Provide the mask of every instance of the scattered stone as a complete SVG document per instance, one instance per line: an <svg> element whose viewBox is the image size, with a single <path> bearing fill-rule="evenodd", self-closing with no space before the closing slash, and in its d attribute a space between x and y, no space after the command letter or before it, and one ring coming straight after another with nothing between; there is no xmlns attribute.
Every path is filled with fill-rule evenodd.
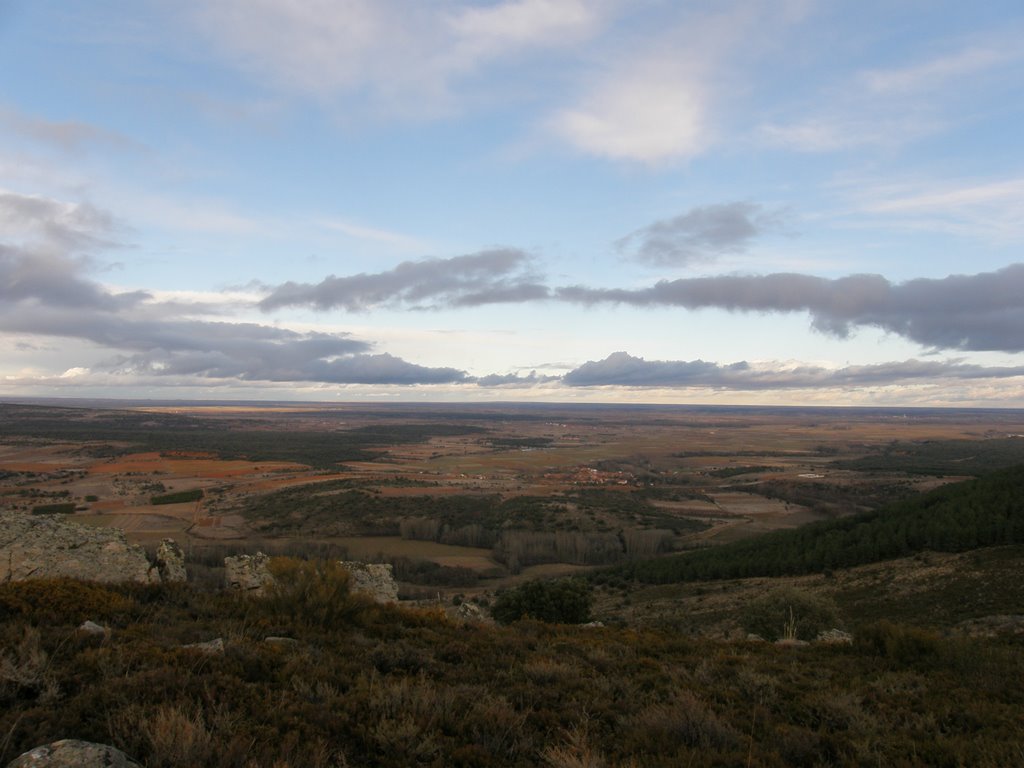
<svg viewBox="0 0 1024 768"><path fill-rule="evenodd" d="M119 750L110 746L77 740L65 739L32 749L8 764L6 768L142 768L141 764L136 762Z"/></svg>
<svg viewBox="0 0 1024 768"><path fill-rule="evenodd" d="M379 603L392 603L398 601L398 588L393 575L393 569L391 564L369 564L353 561L340 561L340 563L350 574L350 592L367 595Z"/></svg>
<svg viewBox="0 0 1024 768"><path fill-rule="evenodd" d="M483 607L475 603L467 602L463 602L457 608L455 612L455 617L466 622L493 624L494 621Z"/></svg>
<svg viewBox="0 0 1024 768"><path fill-rule="evenodd" d="M65 515L37 515L8 511L0 513L0 581L18 581L33 578L69 577L84 580L112 583L125 582L158 583L159 575L153 571L143 549L135 545L129 545L122 529L85 526L69 521Z"/></svg>
<svg viewBox="0 0 1024 768"><path fill-rule="evenodd" d="M184 553L180 547L173 539L164 538L158 548L156 554L156 566L161 582L168 583L184 582L187 580Z"/></svg>
<svg viewBox="0 0 1024 768"><path fill-rule="evenodd" d="M255 555L242 555L224 558L226 584L229 588L250 595L262 595L275 580L269 569L270 556L258 551Z"/></svg>
<svg viewBox="0 0 1024 768"><path fill-rule="evenodd" d="M814 642L823 644L836 645L849 645L853 643L853 637L850 633L834 628L829 630L820 632L816 637Z"/></svg>
<svg viewBox="0 0 1024 768"><path fill-rule="evenodd" d="M204 642L186 644L180 647L194 650L209 655L223 655L225 650L223 638L216 638L216 639Z"/></svg>
<svg viewBox="0 0 1024 768"><path fill-rule="evenodd" d="M108 633L108 629L90 620L86 620L78 629L83 632L93 635L104 635Z"/></svg>
<svg viewBox="0 0 1024 768"><path fill-rule="evenodd" d="M579 625L583 628L602 628L605 626L603 622L599 621L592 621L581 625Z"/></svg>

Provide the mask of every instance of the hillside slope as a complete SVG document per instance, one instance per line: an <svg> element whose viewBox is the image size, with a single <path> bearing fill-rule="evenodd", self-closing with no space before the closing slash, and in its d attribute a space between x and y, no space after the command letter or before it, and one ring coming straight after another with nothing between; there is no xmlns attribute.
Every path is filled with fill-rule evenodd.
<svg viewBox="0 0 1024 768"><path fill-rule="evenodd" d="M772 533L747 540L673 557L640 561L625 565L598 576L598 580L623 576L647 583L670 583L683 581L805 574L887 560L923 551L960 552L984 546L1024 543L1024 465L1000 470L976 479L950 485L876 511Z"/></svg>

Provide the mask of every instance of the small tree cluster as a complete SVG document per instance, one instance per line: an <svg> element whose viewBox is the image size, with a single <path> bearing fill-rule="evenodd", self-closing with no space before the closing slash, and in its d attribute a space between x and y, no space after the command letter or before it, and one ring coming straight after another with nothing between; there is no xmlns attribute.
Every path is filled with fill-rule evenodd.
<svg viewBox="0 0 1024 768"><path fill-rule="evenodd" d="M508 624L524 618L530 618L553 623L577 624L589 621L592 598L591 589L585 582L577 579L550 581L531 581L498 595L491 610L492 615L499 623Z"/></svg>

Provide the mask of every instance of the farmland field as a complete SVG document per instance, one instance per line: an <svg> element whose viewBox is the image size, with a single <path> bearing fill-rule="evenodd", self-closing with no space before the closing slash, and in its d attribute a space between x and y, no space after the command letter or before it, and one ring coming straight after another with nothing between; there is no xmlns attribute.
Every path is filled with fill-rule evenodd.
<svg viewBox="0 0 1024 768"><path fill-rule="evenodd" d="M1024 413L1018 411L512 405L504 406L426 405L422 406L246 404L210 405L110 403L108 408L25 404L0 406L0 506L28 510L63 503L79 523L122 527L130 540L151 545L168 535L195 549L228 543L240 551L266 542L332 542L359 558L409 558L472 571L489 583L501 584L522 572L586 569L628 558L699 548L865 510L971 475L979 462L992 467L1024 462Z"/></svg>

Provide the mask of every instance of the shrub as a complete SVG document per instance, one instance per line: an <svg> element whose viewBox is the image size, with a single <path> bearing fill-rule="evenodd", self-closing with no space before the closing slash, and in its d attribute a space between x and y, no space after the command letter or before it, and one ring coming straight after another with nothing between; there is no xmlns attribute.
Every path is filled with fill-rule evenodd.
<svg viewBox="0 0 1024 768"><path fill-rule="evenodd" d="M741 622L745 631L758 635L768 640L777 640L781 638L812 640L822 631L835 627L838 620L838 611L833 601L824 597L793 588L781 588L749 603L742 611Z"/></svg>
<svg viewBox="0 0 1024 768"><path fill-rule="evenodd" d="M500 623L507 624L527 617L547 622L573 624L583 623L589 620L592 598L591 590L588 584L579 579L551 581L532 581L498 595L491 610L492 616Z"/></svg>
<svg viewBox="0 0 1024 768"><path fill-rule="evenodd" d="M303 560L282 557L270 559L269 569L275 580L264 597L254 600L252 604L272 618L298 624L326 629L337 628L346 623L365 606L366 602L349 594L349 573L339 562L331 560Z"/></svg>
<svg viewBox="0 0 1024 768"><path fill-rule="evenodd" d="M118 592L100 585L67 578L45 578L0 584L0 623L14 616L30 616L37 622L41 620L54 623L79 623L87 619L98 621L114 617L132 609L133 601Z"/></svg>
<svg viewBox="0 0 1024 768"><path fill-rule="evenodd" d="M136 704L122 711L112 724L120 743L134 754L148 754L147 766L151 768L173 768L177 766L206 766L213 752L213 735L207 726L203 712L199 707L187 707L180 704L164 704L152 710Z"/></svg>
<svg viewBox="0 0 1024 768"><path fill-rule="evenodd" d="M857 633L856 642L861 649L902 663L906 663L936 657L941 649L941 640L937 635L919 628L900 625L883 620L861 628Z"/></svg>
<svg viewBox="0 0 1024 768"><path fill-rule="evenodd" d="M20 697L34 699L45 705L54 701L61 695L56 679L50 671L48 655L41 645L39 630L26 626L19 641L9 650L5 649L0 656L0 702L10 702Z"/></svg>
<svg viewBox="0 0 1024 768"><path fill-rule="evenodd" d="M628 720L638 743L670 754L680 747L691 747L705 750L729 748L739 742L739 735L730 724L722 720L692 693L688 691L679 691L672 700L651 704Z"/></svg>

